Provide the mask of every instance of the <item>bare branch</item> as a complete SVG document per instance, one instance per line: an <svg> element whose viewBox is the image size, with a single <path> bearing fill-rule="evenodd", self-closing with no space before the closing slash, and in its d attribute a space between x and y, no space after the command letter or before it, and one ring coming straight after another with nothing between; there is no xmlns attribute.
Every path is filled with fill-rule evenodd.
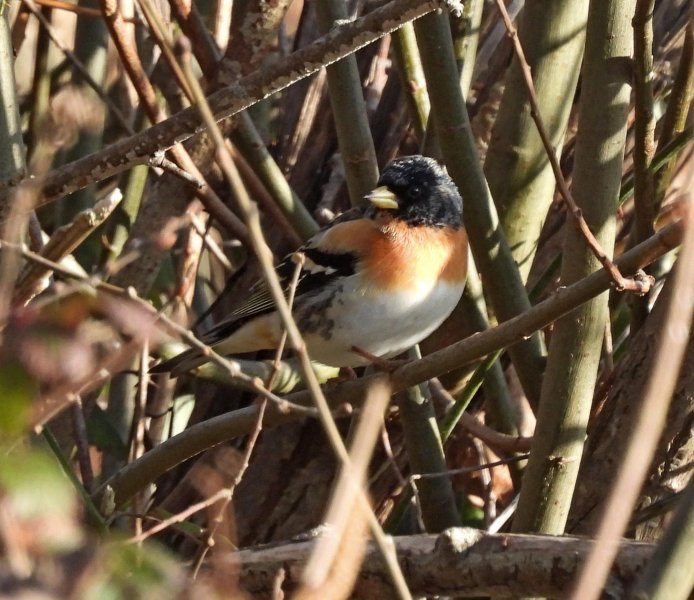
<svg viewBox="0 0 694 600"><path fill-rule="evenodd" d="M439 535L400 536L394 539L395 548L409 587L414 596L476 597L484 596L503 597L562 597L594 542L585 538L528 535L486 534L479 530L468 528L452 528ZM282 567L286 573L282 586L291 589L297 584L298 575L316 542L299 542L264 548L243 550L228 556L228 565L240 570L241 584L255 597L267 594L272 590L274 575ZM621 542L618 558L606 587L606 597L623 598L653 552L653 545L634 542ZM372 598L394 598L394 593L372 543L368 545L366 556L353 593L353 597Z"/></svg>

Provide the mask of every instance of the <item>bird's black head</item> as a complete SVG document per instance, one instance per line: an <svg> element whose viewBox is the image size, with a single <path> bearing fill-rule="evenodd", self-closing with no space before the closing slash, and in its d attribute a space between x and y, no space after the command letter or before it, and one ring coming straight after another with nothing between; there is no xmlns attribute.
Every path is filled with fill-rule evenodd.
<svg viewBox="0 0 694 600"><path fill-rule="evenodd" d="M378 181L378 187L365 196L377 210L392 211L396 217L401 219L413 226L425 225L438 227L449 226L456 228L462 227L462 199L454 182L437 162L433 159L419 155L397 158L384 169Z"/></svg>

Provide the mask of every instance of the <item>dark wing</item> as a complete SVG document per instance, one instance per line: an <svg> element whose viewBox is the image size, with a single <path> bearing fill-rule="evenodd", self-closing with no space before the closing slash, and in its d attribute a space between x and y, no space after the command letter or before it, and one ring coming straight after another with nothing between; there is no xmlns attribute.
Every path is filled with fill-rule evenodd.
<svg viewBox="0 0 694 600"><path fill-rule="evenodd" d="M305 258L299 274L295 296L296 300L319 290L336 279L354 274L359 257L356 253L324 250L321 246L322 240L342 224L363 217L364 208L358 207L345 212L323 228L295 252L288 255L276 266L276 272L287 297L297 267L296 254L303 254ZM209 346L222 340L251 318L274 311L275 303L264 279L260 279L250 288L250 296L225 319L201 336L201 340Z"/></svg>

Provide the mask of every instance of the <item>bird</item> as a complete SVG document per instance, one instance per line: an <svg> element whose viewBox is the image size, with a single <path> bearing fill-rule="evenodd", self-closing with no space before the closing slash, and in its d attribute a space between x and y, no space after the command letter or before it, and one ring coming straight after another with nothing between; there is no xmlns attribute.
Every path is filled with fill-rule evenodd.
<svg viewBox="0 0 694 600"><path fill-rule="evenodd" d="M455 183L435 159L418 155L396 158L384 168L374 189L365 195L365 203L345 212L320 230L299 249L303 259L295 291L292 313L311 359L332 367L353 368L397 356L435 331L455 308L463 293L467 275L467 236L463 223L463 202ZM201 337L201 341L219 353L227 356L278 348L283 331L282 323L266 284L262 280L252 287L248 300ZM153 372L170 372L175 375L190 371L209 360L197 350L190 349L154 367ZM286 288L294 275L297 263L290 255L277 266L278 277Z"/></svg>

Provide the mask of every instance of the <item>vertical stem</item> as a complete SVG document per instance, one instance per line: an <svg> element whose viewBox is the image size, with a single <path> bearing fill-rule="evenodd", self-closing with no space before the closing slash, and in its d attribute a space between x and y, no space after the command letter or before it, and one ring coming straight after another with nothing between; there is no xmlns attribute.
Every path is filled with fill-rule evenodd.
<svg viewBox="0 0 694 600"><path fill-rule="evenodd" d="M440 434L431 400L420 385L408 389L398 402L411 472L417 474L444 473L447 468ZM460 519L456 505L451 479L445 476L433 478L420 479L416 483L421 504L422 518L428 532L440 532L450 527L460 526ZM421 358L418 348L413 348L408 355L409 358Z"/></svg>
<svg viewBox="0 0 694 600"><path fill-rule="evenodd" d="M7 185L16 184L25 174L25 149L23 141L18 99L16 95L17 89L14 74L14 59L11 38L11 33L7 20L8 6L0 6L0 190ZM2 239L17 242L23 242L26 220L16 215L17 209L29 202L19 200L14 193L0 194L0 235ZM0 254L0 319L5 319L9 304L13 286L19 269L19 257L3 250Z"/></svg>
<svg viewBox="0 0 694 600"><path fill-rule="evenodd" d="M685 38L680 58L680 62L665 116L663 118L663 124L657 150L660 151L684 129L691 101L694 94L694 23L691 17L685 28ZM665 167L657 174L655 183L656 193L656 205L654 210L657 211L662 201L670 181L677 158L673 157Z"/></svg>
<svg viewBox="0 0 694 600"><path fill-rule="evenodd" d="M475 64L484 4L484 0L468 0L464 5L464 11L460 18L451 17L454 40L454 46L460 74L460 83L463 96L467 99L472 81Z"/></svg>
<svg viewBox="0 0 694 600"><path fill-rule="evenodd" d="M653 24L652 19L655 0L637 0L635 16L633 20L634 38L634 99L635 109L633 162L634 160L634 221L631 243L637 244L654 234L654 224L656 212L655 179L650 169L655 151L655 128L653 82ZM631 314L631 331L632 335L640 328L648 314L649 296L630 298Z"/></svg>
<svg viewBox="0 0 694 600"><path fill-rule="evenodd" d="M419 54L416 44L416 40L412 23L407 23L392 34L393 52L403 83L405 97L408 104L413 125L418 139L422 140L425 132L430 109L429 99L426 90L426 84Z"/></svg>
<svg viewBox="0 0 694 600"><path fill-rule="evenodd" d="M31 98L31 107L29 113L29 131L28 153L30 162L36 162L37 155L42 149L41 131L46 125L50 108L50 94L51 80L48 67L48 58L50 38L46 28L39 26L37 35ZM50 23L52 14L52 9L44 6L39 9L45 20ZM44 139L43 143L44 147L46 143Z"/></svg>
<svg viewBox="0 0 694 600"><path fill-rule="evenodd" d="M75 36L75 55L84 65L92 79L103 87L107 71L107 32L105 22L101 19L96 19L85 16L78 16L77 26ZM68 151L65 162L71 162L96 151L102 147L103 126L96 128L81 131L79 139L76 145ZM60 222L67 222L80 211L93 205L96 186L93 184L70 195L68 200L57 204L65 214L61 216ZM79 85L83 93L87 95L94 94L80 73L75 73L73 80L75 84ZM79 4L98 9L98 2L94 0L88 0Z"/></svg>
<svg viewBox="0 0 694 600"><path fill-rule="evenodd" d="M604 293L558 321L552 338L532 450L513 527L515 531L563 532L578 472L608 314L608 294ZM609 253L613 249L615 232L615 212L619 193L630 97L630 71L625 59L631 55L630 19L633 14L634 2L618 0L592 0L589 9L573 190L575 199L601 246ZM569 285L602 267L573 223L567 222L561 277L562 285Z"/></svg>
<svg viewBox="0 0 694 600"><path fill-rule="evenodd" d="M301 238L305 240L316 233L319 228L309 211L291 188L280 168L274 160L264 143L247 110L238 115L237 127L230 135L239 150L253 167L256 172L277 205L287 218Z"/></svg>
<svg viewBox="0 0 694 600"><path fill-rule="evenodd" d="M655 150L654 134L655 130L653 87L653 28L652 19L655 0L637 0L636 11L633 21L634 35L634 64L635 68L634 89L635 106L634 139L634 190L635 214L635 243L639 243L652 235L654 231L654 183L652 174L649 169Z"/></svg>
<svg viewBox="0 0 694 600"><path fill-rule="evenodd" d="M369 125L356 58L353 54L327 67L327 76L330 100L337 133L339 146L344 166L350 198L352 205L361 204L364 195L374 187L378 178L378 170L375 151ZM342 0L319 0L315 3L319 24L323 32L328 32L336 21L347 19L346 3Z"/></svg>

